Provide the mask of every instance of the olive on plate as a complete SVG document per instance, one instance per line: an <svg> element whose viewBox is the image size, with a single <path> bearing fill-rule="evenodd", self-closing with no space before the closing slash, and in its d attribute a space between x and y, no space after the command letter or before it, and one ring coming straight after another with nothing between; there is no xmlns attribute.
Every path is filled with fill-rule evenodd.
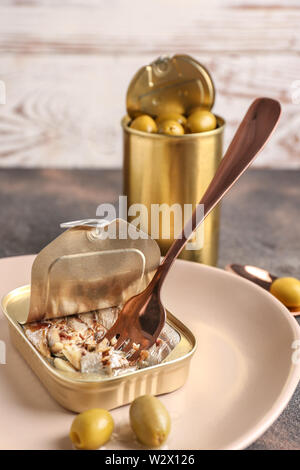
<svg viewBox="0 0 300 470"><path fill-rule="evenodd" d="M165 442L170 432L171 424L169 413L161 401L152 395L143 395L134 400L130 407L130 424L136 436L141 443L149 447L159 447Z"/></svg>
<svg viewBox="0 0 300 470"><path fill-rule="evenodd" d="M88 450L96 450L107 442L110 438L114 428L114 422L112 416L107 410L95 408L96 409L91 409L77 415L73 421L69 435L71 440L77 449Z"/></svg>

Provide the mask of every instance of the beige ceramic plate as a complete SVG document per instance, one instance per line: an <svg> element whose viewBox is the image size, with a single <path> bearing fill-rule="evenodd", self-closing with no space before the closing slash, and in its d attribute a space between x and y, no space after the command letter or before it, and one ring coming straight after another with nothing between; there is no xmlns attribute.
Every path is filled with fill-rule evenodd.
<svg viewBox="0 0 300 470"><path fill-rule="evenodd" d="M166 283L163 296L166 306L193 331L198 340L198 349L192 361L190 375L186 386L174 393L160 397L170 411L172 422L172 431L165 448L174 449L238 449L246 447L261 435L283 410L295 389L300 376L300 364L294 366L292 359L294 341L300 339L299 326L287 310L271 295L248 281L220 270L179 260L175 265ZM0 391L2 434L0 430L0 444L2 448L42 449L71 448L67 436L73 415L63 409L52 400L28 367L10 345L5 321L2 315L0 322L0 339L7 342L7 365L0 365L1 375ZM33 256L0 260L1 294L28 282ZM134 449L139 448L132 435L128 423L128 406L112 411L117 430L106 449ZM26 433L16 433L16 429L27 429Z"/></svg>

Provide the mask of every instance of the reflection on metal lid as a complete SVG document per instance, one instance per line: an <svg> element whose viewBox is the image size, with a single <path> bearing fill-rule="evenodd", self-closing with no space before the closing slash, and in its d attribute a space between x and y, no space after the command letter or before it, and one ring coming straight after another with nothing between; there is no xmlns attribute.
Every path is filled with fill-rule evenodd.
<svg viewBox="0 0 300 470"><path fill-rule="evenodd" d="M152 63L141 68L135 75L130 83L127 93L127 112L131 118L144 113L156 116L163 112L176 112L184 115L189 109L197 106L201 106L211 109L214 103L215 95L215 91L212 79L209 73L204 66L188 55L176 55L172 57L160 57Z"/></svg>

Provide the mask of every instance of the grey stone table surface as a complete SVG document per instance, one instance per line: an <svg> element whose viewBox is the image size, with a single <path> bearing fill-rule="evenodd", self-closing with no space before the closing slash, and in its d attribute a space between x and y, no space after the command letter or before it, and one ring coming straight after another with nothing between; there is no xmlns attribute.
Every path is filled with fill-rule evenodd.
<svg viewBox="0 0 300 470"><path fill-rule="evenodd" d="M0 174L0 208L1 220L0 243L0 257L12 256L35 253L57 236L61 231L59 224L64 221L95 217L97 206L104 202L115 202L122 191L121 170L59 170L1 169ZM223 267L230 262L258 265L280 275L292 275L300 278L300 171L287 170L250 169L239 181L226 197L222 205L219 266ZM258 439L249 449L300 449L300 385L297 389L291 401L279 418L260 439Z"/></svg>

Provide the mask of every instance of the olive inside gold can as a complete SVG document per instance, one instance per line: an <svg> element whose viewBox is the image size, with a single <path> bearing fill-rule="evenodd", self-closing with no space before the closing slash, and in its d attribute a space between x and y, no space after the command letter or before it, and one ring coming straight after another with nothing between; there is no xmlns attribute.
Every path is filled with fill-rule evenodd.
<svg viewBox="0 0 300 470"><path fill-rule="evenodd" d="M175 206L181 207L181 229L190 215L185 212L188 205L190 210L194 209L213 177L222 157L225 121L212 112L215 96L215 90L212 79L206 68L194 59L186 55L176 55L170 58L159 58L151 64L141 68L132 79L127 92L127 115L122 120L124 148L123 161L123 189L127 199L128 207L138 204L146 209L139 216L140 229L156 239L164 256L178 233L174 211ZM216 266L218 258L219 224L220 210L217 206L196 232L192 241L196 241L191 249L187 247L181 252L180 258ZM144 132L131 126L134 119L142 115L147 115L156 121L157 131ZM154 227L154 207L159 219L159 225ZM129 216L129 221L133 222L135 216Z"/></svg>

